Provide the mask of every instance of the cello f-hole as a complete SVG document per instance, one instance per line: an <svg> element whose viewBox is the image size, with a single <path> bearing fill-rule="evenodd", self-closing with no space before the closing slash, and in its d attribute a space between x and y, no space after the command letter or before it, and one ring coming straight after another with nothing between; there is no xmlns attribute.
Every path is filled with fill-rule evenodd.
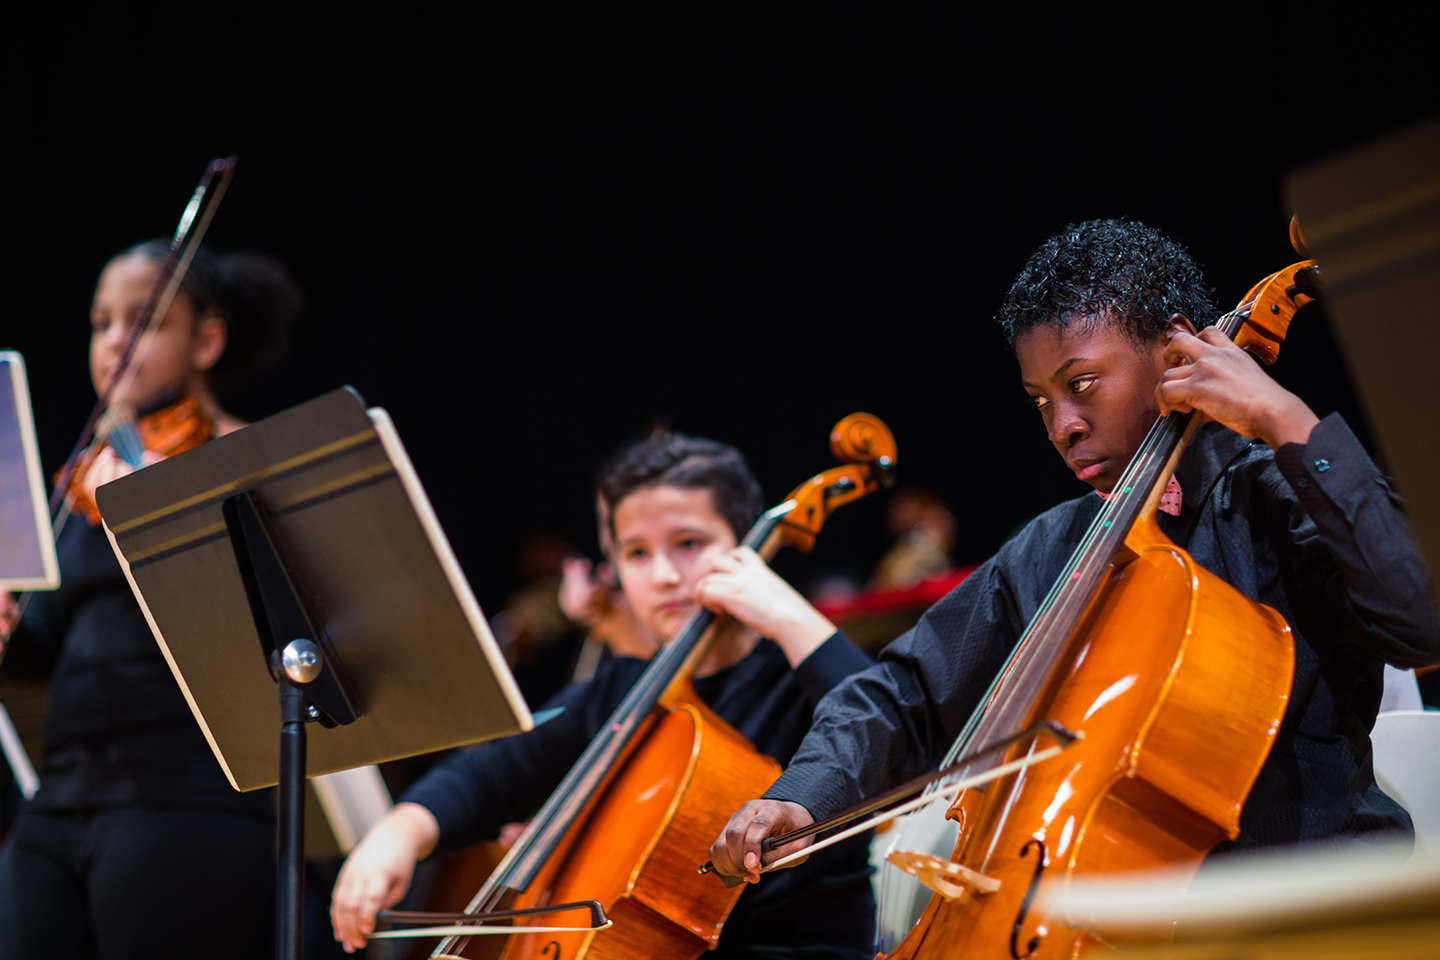
<svg viewBox="0 0 1440 960"><path fill-rule="evenodd" d="M1043 842L1037 839L1031 839L1020 850L1020 857L1025 858L1032 847L1038 848L1038 857L1035 869L1013 926L1010 941L1010 952L1014 960L1024 960L1034 954L1040 946L1044 928L1037 930L1037 935L1030 939L1023 954L1019 952L1019 940L1021 929L1030 909L1037 891L1044 869L1048 862L1048 852Z"/></svg>
<svg viewBox="0 0 1440 960"><path fill-rule="evenodd" d="M553 960L559 960L561 953L561 948L559 942L551 940L540 952L542 958L549 956L552 946L554 949L554 955Z"/></svg>

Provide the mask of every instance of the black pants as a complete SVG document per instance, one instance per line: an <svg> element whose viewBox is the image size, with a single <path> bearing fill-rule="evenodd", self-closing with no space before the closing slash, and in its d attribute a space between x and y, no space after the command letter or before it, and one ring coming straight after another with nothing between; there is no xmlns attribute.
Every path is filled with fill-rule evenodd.
<svg viewBox="0 0 1440 960"><path fill-rule="evenodd" d="M128 809L79 813L22 812L0 856L0 959L109 960L206 956L215 960L250 960L274 955L274 824L242 815L192 810Z"/></svg>

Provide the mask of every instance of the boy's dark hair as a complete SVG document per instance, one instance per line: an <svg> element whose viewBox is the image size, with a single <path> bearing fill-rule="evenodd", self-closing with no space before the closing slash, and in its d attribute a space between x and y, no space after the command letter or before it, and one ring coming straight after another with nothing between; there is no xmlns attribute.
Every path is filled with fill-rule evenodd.
<svg viewBox="0 0 1440 960"><path fill-rule="evenodd" d="M741 454L732 446L707 439L678 433L664 432L637 442L623 449L602 470L596 487L607 508L605 519L614 535L614 508L627 496L639 488L667 485L690 489L709 489L715 509L729 522L737 540L741 540L765 509L763 492Z"/></svg>
<svg viewBox="0 0 1440 960"><path fill-rule="evenodd" d="M1100 316L1116 323L1136 341L1146 341L1164 334L1174 313L1184 314L1198 330L1214 322L1216 311L1200 271L1185 247L1144 224L1123 218L1071 224L1045 242L1028 260L996 316L1013 347L1017 339L1042 323L1063 325Z"/></svg>

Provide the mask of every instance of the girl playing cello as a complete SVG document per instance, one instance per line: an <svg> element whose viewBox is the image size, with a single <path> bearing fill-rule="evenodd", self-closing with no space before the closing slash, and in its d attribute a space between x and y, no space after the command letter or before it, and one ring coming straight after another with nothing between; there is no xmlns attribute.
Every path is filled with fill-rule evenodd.
<svg viewBox="0 0 1440 960"><path fill-rule="evenodd" d="M765 507L759 487L737 450L712 441L670 433L642 441L622 452L604 471L599 483L602 524L608 506L613 558L626 599L643 627L658 640L671 636L698 603L733 616L730 626L718 635L694 681L701 698L759 749L784 764L808 728L813 705L842 678L869 665L869 659L749 549L735 546ZM415 862L436 850L496 836L504 824L532 816L646 667L642 660L621 656L602 664L591 680L568 688L551 702L566 711L532 731L460 755L425 777L355 849L338 878L331 907L336 937L352 950L363 946L377 910L397 902L408 887ZM746 892L725 925L716 956L870 958L872 903L865 837L859 837L797 874Z"/></svg>

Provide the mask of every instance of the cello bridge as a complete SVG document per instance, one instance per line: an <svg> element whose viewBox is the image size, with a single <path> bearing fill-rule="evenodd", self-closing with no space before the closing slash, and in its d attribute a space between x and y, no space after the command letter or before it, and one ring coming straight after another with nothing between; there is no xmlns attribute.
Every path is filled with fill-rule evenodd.
<svg viewBox="0 0 1440 960"><path fill-rule="evenodd" d="M993 893L1000 888L1000 880L982 874L963 865L928 854L912 851L892 851L885 860L901 871L916 877L920 882L945 899L951 901Z"/></svg>

